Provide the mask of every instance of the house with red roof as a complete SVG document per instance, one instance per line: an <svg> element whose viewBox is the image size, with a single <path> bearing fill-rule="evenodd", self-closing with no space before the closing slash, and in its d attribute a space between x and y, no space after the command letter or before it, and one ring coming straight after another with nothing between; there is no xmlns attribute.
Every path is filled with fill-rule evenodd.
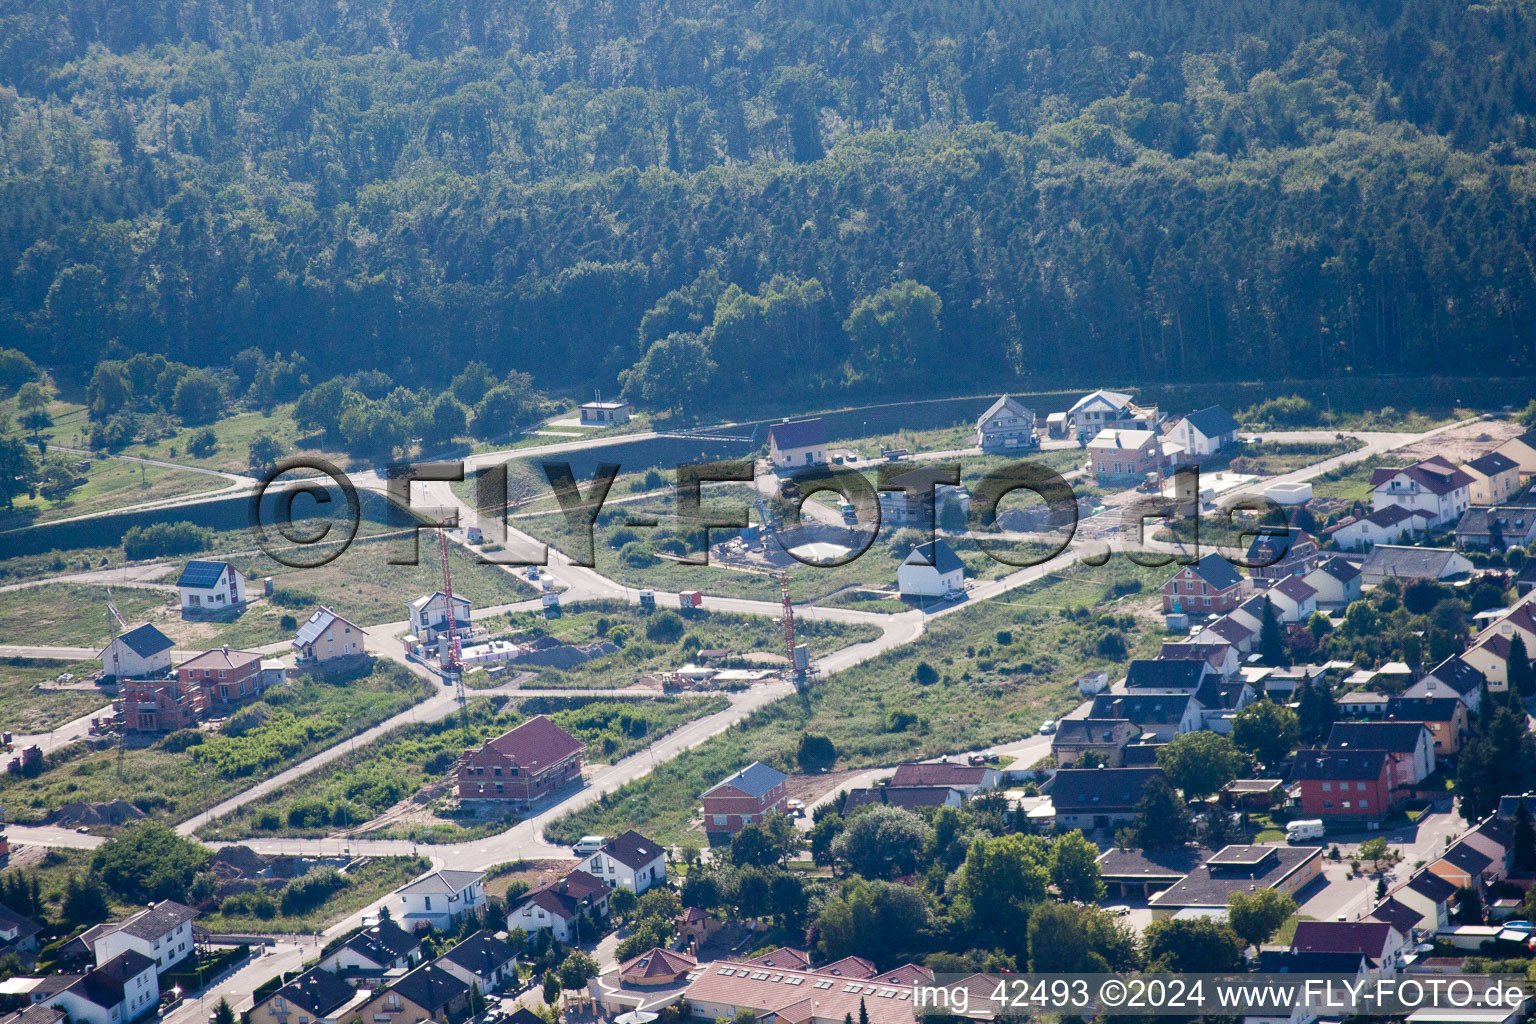
<svg viewBox="0 0 1536 1024"><path fill-rule="evenodd" d="M263 691L262 656L259 652L242 651L224 647L207 651L180 664L176 669L177 678L185 687L202 689L209 705L214 711L224 711L259 698Z"/></svg>
<svg viewBox="0 0 1536 1024"><path fill-rule="evenodd" d="M457 771L457 785L461 805L494 814L510 809L524 809L580 778L584 744L544 716L539 715L487 743L479 749L465 752Z"/></svg>
<svg viewBox="0 0 1536 1024"><path fill-rule="evenodd" d="M1200 615L1225 614L1238 606L1242 591L1242 578L1231 562L1216 553L1205 555L1197 564L1183 567L1162 585L1163 613Z"/></svg>

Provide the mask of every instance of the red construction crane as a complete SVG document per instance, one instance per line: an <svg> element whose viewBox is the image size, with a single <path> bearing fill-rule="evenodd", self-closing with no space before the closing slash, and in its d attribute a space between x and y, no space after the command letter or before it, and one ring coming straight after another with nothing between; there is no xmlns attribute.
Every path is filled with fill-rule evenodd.
<svg viewBox="0 0 1536 1024"><path fill-rule="evenodd" d="M439 551L443 578L443 589L446 626L449 640L446 656L439 660L445 680L453 683L461 712L462 725L467 734L469 728L469 719L467 711L467 695L463 684L461 662L461 643L457 628L456 611L452 589L448 545L445 529L438 528Z"/></svg>
<svg viewBox="0 0 1536 1024"><path fill-rule="evenodd" d="M795 663L795 629L793 608L788 587L788 572L778 572L770 574L781 584L782 621L786 647L786 653L792 675L801 675Z"/></svg>

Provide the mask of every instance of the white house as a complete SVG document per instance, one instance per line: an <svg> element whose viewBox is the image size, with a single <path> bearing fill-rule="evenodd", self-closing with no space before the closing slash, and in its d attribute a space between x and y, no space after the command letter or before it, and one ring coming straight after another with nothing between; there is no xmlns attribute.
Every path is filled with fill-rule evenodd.
<svg viewBox="0 0 1536 1024"><path fill-rule="evenodd" d="M472 988L478 988L481 993L499 992L511 981L515 981L517 952L512 946L489 932L481 930L461 941L434 962L437 966Z"/></svg>
<svg viewBox="0 0 1536 1024"><path fill-rule="evenodd" d="M643 893L653 885L666 882L666 848L633 830L629 830L609 841L586 865L587 872L613 886L625 888L637 894Z"/></svg>
<svg viewBox="0 0 1536 1024"><path fill-rule="evenodd" d="M105 674L110 677L129 678L147 678L167 675L171 669L173 642L152 624L144 623L118 636L98 654Z"/></svg>
<svg viewBox="0 0 1536 1024"><path fill-rule="evenodd" d="M44 1000L44 1004L63 1010L73 1024L125 1024L145 1016L158 1008L160 993L155 961L133 950L129 950L94 968L65 988Z"/></svg>
<svg viewBox="0 0 1536 1024"><path fill-rule="evenodd" d="M1377 544L1390 544L1419 537L1427 528L1434 515L1425 509L1411 509L1401 505L1387 505L1362 516L1347 518L1325 529L1324 534L1335 541L1342 551L1363 551Z"/></svg>
<svg viewBox="0 0 1536 1024"><path fill-rule="evenodd" d="M1379 584L1389 577L1403 580L1420 579L1448 579L1470 573L1473 567L1470 561L1452 549L1412 547L1381 544L1373 548L1362 564L1363 584Z"/></svg>
<svg viewBox="0 0 1536 1024"><path fill-rule="evenodd" d="M776 471L787 471L827 464L828 459L825 423L819 418L789 421L769 425L769 455L771 463Z"/></svg>
<svg viewBox="0 0 1536 1024"><path fill-rule="evenodd" d="M1282 622L1290 624L1306 621L1317 609L1317 590L1299 576L1288 576L1264 592L1273 604Z"/></svg>
<svg viewBox="0 0 1536 1024"><path fill-rule="evenodd" d="M1469 507L1473 478L1443 456L1438 455L1404 468L1377 468L1372 475L1372 509L1379 510L1396 504L1410 511L1419 510L1429 513L1428 529L1450 528Z"/></svg>
<svg viewBox="0 0 1536 1024"><path fill-rule="evenodd" d="M154 961L158 972L164 972L195 951L191 924L197 916L197 911L174 901L167 900L150 906L120 922L99 926L93 937L92 948L97 965L105 964L125 952L132 950Z"/></svg>
<svg viewBox="0 0 1536 1024"><path fill-rule="evenodd" d="M400 897L400 912L397 916L398 924L407 931L415 931L427 924L442 931L457 922L465 913L481 909L486 903L486 894L483 885L484 872L454 870L436 870L396 890L394 894Z"/></svg>
<svg viewBox="0 0 1536 1024"><path fill-rule="evenodd" d="M1153 430L1157 422L1156 408L1143 409L1133 404L1130 394L1099 390L1080 398L1068 411L1067 418L1072 431L1080 442L1087 443L1106 427Z"/></svg>
<svg viewBox="0 0 1536 1024"><path fill-rule="evenodd" d="M215 615L229 611L243 609L246 603L246 576L227 562L206 560L190 560L177 581L183 617Z"/></svg>
<svg viewBox="0 0 1536 1024"><path fill-rule="evenodd" d="M964 592L964 563L944 541L937 540L916 546L899 567L897 573L900 596L944 597Z"/></svg>
<svg viewBox="0 0 1536 1024"><path fill-rule="evenodd" d="M322 605L301 625L292 643L302 662L324 662L336 659L363 655L365 630Z"/></svg>
<svg viewBox="0 0 1536 1024"><path fill-rule="evenodd" d="M421 939L398 926L391 918L383 916L381 911L381 919L375 924L362 929L320 960L318 967L358 984L381 978L387 971L412 968L421 961Z"/></svg>
<svg viewBox="0 0 1536 1024"><path fill-rule="evenodd" d="M1004 452L1038 447L1035 431L1036 416L1033 411L1009 396L1003 395L992 404L977 420L975 442L984 452Z"/></svg>
<svg viewBox="0 0 1536 1024"><path fill-rule="evenodd" d="M1361 596L1361 573L1358 567L1342 558L1334 557L1326 559L1302 579L1316 591L1316 603L1318 608L1329 609L1343 608Z"/></svg>
<svg viewBox="0 0 1536 1024"><path fill-rule="evenodd" d="M1237 441L1239 425L1233 416L1220 406L1212 406L1183 417L1167 429L1167 435L1172 441L1180 445L1190 455L1199 457L1208 456Z"/></svg>
<svg viewBox="0 0 1536 1024"><path fill-rule="evenodd" d="M439 590L418 598L408 604L408 614L412 633L426 644L435 643L440 636L446 632L445 594ZM472 605L469 600L456 594L453 599L454 609L454 629L463 637L470 629Z"/></svg>
<svg viewBox="0 0 1536 1024"><path fill-rule="evenodd" d="M583 916L594 919L606 917L609 896L613 890L612 886L581 869L573 869L560 879L542 885L525 893L520 903L509 912L507 923L508 930L522 928L530 937L540 930L549 929L554 937L562 942L581 941L580 923Z"/></svg>
<svg viewBox="0 0 1536 1024"><path fill-rule="evenodd" d="M632 414L632 404L626 400L612 401L604 401L599 400L581 404L579 408L579 423L585 426L603 426L620 425L630 421Z"/></svg>

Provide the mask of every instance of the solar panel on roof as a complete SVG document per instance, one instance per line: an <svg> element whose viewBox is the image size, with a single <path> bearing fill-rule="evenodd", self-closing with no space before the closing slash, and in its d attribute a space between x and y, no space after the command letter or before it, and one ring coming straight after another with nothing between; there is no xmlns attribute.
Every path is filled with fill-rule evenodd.
<svg viewBox="0 0 1536 1024"><path fill-rule="evenodd" d="M203 561L192 561L187 564L178 581L179 586L202 588L208 588L213 586L217 583L225 568L224 563Z"/></svg>

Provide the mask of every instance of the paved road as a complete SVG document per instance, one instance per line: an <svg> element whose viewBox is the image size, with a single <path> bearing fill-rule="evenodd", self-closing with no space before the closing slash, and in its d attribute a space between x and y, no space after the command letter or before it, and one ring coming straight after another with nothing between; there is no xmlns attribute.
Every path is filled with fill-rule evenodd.
<svg viewBox="0 0 1536 1024"><path fill-rule="evenodd" d="M178 568L165 562L155 562L72 573L4 585L0 587L0 593L22 590L58 583L71 583L157 590L171 592L178 591L174 583L157 582Z"/></svg>

